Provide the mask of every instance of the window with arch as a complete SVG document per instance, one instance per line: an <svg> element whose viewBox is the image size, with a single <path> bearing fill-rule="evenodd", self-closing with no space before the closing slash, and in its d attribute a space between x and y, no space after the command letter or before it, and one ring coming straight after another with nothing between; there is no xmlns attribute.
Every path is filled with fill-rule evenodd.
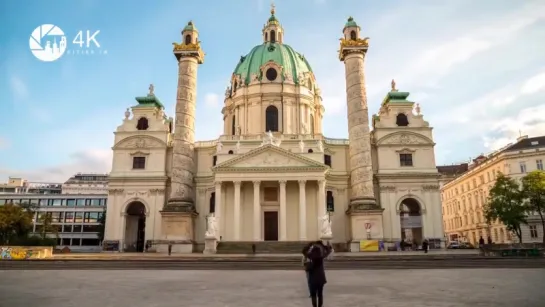
<svg viewBox="0 0 545 307"><path fill-rule="evenodd" d="M271 43L275 43L276 41L276 34L275 30L271 30L270 35L270 39Z"/></svg>
<svg viewBox="0 0 545 307"><path fill-rule="evenodd" d="M353 29L350 33L350 39L352 40L356 40L357 38L356 30L355 32Z"/></svg>
<svg viewBox="0 0 545 307"><path fill-rule="evenodd" d="M330 166L330 167L332 166L331 161L331 155L325 154L324 155L324 164Z"/></svg>
<svg viewBox="0 0 545 307"><path fill-rule="evenodd" d="M399 126L408 126L409 124L407 116L403 113L399 113L396 117L396 125Z"/></svg>
<svg viewBox="0 0 545 307"><path fill-rule="evenodd" d="M278 122L278 109L274 106L271 105L266 108L266 126L265 128L266 132L271 131L277 132L279 127Z"/></svg>
<svg viewBox="0 0 545 307"><path fill-rule="evenodd" d="M185 44L187 45L191 44L191 34L190 36L189 34L185 36Z"/></svg>
<svg viewBox="0 0 545 307"><path fill-rule="evenodd" d="M229 154L234 154L233 150L229 150L228 153Z"/></svg>
<svg viewBox="0 0 545 307"><path fill-rule="evenodd" d="M309 153L313 153L313 150L312 149L308 149L307 153L308 152Z"/></svg>
<svg viewBox="0 0 545 307"><path fill-rule="evenodd" d="M137 125L137 130L147 130L149 127L148 120L146 119L148 118L142 117L138 120Z"/></svg>
<svg viewBox="0 0 545 307"><path fill-rule="evenodd" d="M213 161L213 165L214 167L217 163L217 156L215 155L214 154L213 159L212 163Z"/></svg>
<svg viewBox="0 0 545 307"><path fill-rule="evenodd" d="M232 116L232 120L231 127L232 135L235 135L236 133L236 125L235 127L236 121L236 116L234 115Z"/></svg>
<svg viewBox="0 0 545 307"><path fill-rule="evenodd" d="M327 212L334 212L334 199L333 192L331 191L327 191L326 196L326 206Z"/></svg>
<svg viewBox="0 0 545 307"><path fill-rule="evenodd" d="M212 192L210 197L209 204L209 213L211 214L215 213L215 192Z"/></svg>

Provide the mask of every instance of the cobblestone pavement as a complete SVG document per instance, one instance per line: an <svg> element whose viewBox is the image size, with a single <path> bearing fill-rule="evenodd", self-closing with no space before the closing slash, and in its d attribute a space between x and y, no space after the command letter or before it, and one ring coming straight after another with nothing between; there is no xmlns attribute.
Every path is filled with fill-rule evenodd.
<svg viewBox="0 0 545 307"><path fill-rule="evenodd" d="M306 290L304 272L300 271L110 271L0 271L0 306L81 307L108 307L113 306L156 307L224 307L311 306ZM545 269L438 269L434 270L375 270L327 271L328 281L325 290L325 307L376 306L398 307L491 306L516 306L539 307L544 299Z"/></svg>

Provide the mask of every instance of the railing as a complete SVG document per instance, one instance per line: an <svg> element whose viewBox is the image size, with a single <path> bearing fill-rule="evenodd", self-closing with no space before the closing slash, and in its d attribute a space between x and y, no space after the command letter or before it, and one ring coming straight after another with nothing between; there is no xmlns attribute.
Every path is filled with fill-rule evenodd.
<svg viewBox="0 0 545 307"><path fill-rule="evenodd" d="M320 134L284 134L272 133L274 134L278 134L274 136L284 141L295 140L322 140L325 144L334 145L348 145L349 143L348 139L327 138ZM245 135L221 135L217 140L199 141L195 142L195 147L211 147L216 146L218 140L223 142L236 141L262 141L266 135L263 134L249 134Z"/></svg>

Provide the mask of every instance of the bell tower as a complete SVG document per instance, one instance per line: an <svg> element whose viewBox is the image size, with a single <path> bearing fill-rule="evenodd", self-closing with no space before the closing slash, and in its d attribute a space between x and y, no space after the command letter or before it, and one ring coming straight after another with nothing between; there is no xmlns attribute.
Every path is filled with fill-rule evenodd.
<svg viewBox="0 0 545 307"><path fill-rule="evenodd" d="M175 128L173 142L172 168L170 184L170 196L168 201L161 212L162 216L162 239L174 243L172 252L191 252L193 238L193 219L197 214L195 207L194 178L195 163L194 158L195 120L198 65L204 63L204 55L198 39L198 31L191 20L182 31L182 40L180 44L174 43L173 51L178 63L178 83L177 90Z"/></svg>

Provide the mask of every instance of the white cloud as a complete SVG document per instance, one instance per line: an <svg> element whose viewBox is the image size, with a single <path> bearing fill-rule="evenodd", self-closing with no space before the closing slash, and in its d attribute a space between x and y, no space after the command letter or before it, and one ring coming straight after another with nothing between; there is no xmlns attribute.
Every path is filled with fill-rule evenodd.
<svg viewBox="0 0 545 307"><path fill-rule="evenodd" d="M29 95L28 89L26 85L19 77L15 76L11 76L10 81L10 88L14 97L17 99L23 100L27 98Z"/></svg>
<svg viewBox="0 0 545 307"><path fill-rule="evenodd" d="M545 90L545 72L542 73L537 75L531 78L524 83L521 89L521 93L527 95L536 93L540 91Z"/></svg>
<svg viewBox="0 0 545 307"><path fill-rule="evenodd" d="M0 169L0 178L5 179L10 176L21 177L30 181L41 182L64 182L73 175L79 172L100 173L109 173L111 169L112 154L111 150L86 150L75 152L69 156L69 160L63 164L32 170L24 170Z"/></svg>
<svg viewBox="0 0 545 307"><path fill-rule="evenodd" d="M205 104L207 107L211 108L215 108L219 106L220 104L220 97L218 94L212 93L207 93L204 98Z"/></svg>

